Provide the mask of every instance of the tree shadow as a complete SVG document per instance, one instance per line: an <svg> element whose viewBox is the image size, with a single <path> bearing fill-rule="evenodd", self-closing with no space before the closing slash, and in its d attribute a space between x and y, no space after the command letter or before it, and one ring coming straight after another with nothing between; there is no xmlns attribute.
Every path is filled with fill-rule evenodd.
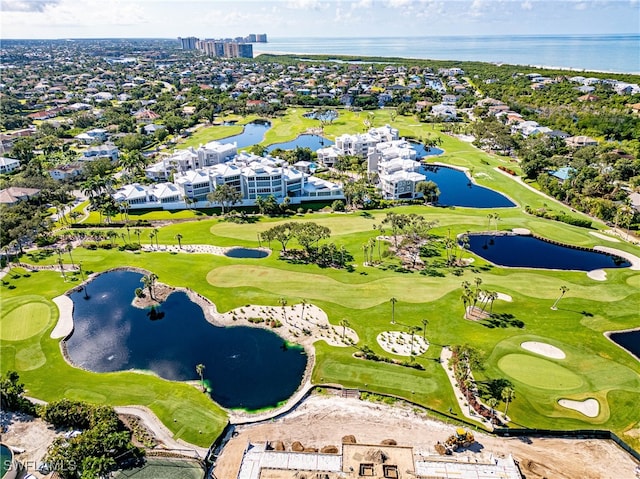
<svg viewBox="0 0 640 479"><path fill-rule="evenodd" d="M521 320L517 319L513 314L507 313L499 313L497 314L493 314L488 318L483 320L482 325L486 327L491 329L496 328L500 328L515 327L521 329L525 327L525 323Z"/></svg>

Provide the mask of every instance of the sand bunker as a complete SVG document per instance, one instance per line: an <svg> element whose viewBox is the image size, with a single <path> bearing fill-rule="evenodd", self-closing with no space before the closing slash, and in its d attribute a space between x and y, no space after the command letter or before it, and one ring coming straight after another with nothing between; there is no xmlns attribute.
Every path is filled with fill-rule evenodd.
<svg viewBox="0 0 640 479"><path fill-rule="evenodd" d="M598 281L605 281L607 278L607 274L605 270L601 269L598 269L587 272L587 276L591 279Z"/></svg>
<svg viewBox="0 0 640 479"><path fill-rule="evenodd" d="M409 333L398 331L386 331L379 334L376 338L379 345L386 351L393 354L404 356L411 356L413 350L414 355L418 356L427 351L429 344L421 335L415 334L413 336Z"/></svg>
<svg viewBox="0 0 640 479"><path fill-rule="evenodd" d="M520 235L529 236L531 235L531 231L529 229L523 228L513 228L512 231L515 234Z"/></svg>
<svg viewBox="0 0 640 479"><path fill-rule="evenodd" d="M593 418L598 416L599 412L599 404L597 400L592 398L590 398L583 401L578 401L566 399L560 399L558 402L560 406L577 411L586 416Z"/></svg>
<svg viewBox="0 0 640 479"><path fill-rule="evenodd" d="M538 342L534 341L529 341L521 343L521 347L526 350L549 358L554 359L565 359L566 356L564 352L560 349L547 343Z"/></svg>
<svg viewBox="0 0 640 479"><path fill-rule="evenodd" d="M50 334L50 337L54 339L59 339L68 336L73 330L73 300L68 296L62 295L52 299L57 306L60 312L58 322Z"/></svg>
<svg viewBox="0 0 640 479"><path fill-rule="evenodd" d="M621 257L625 259L631 263L630 270L640 270L640 257L628 252L609 247L601 246L594 246L594 250L603 252Z"/></svg>
<svg viewBox="0 0 640 479"><path fill-rule="evenodd" d="M620 240L597 232L590 232L590 234L600 239L611 242L618 243L620 242Z"/></svg>

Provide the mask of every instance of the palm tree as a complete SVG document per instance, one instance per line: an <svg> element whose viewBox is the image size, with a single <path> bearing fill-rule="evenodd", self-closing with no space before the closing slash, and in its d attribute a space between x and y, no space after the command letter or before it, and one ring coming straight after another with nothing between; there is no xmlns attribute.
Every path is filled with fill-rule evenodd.
<svg viewBox="0 0 640 479"><path fill-rule="evenodd" d="M150 233L149 231L150 245L153 250L153 240L156 234L155 231L151 231Z"/></svg>
<svg viewBox="0 0 640 479"><path fill-rule="evenodd" d="M286 312L285 308L287 304L287 302L286 298L282 297L278 300L279 303L282 307L283 315L283 317L286 322Z"/></svg>
<svg viewBox="0 0 640 479"><path fill-rule="evenodd" d="M430 322L426 319L422 319L421 322L423 326L422 331L423 329L423 339L426 340L426 327L429 323Z"/></svg>
<svg viewBox="0 0 640 479"><path fill-rule="evenodd" d="M486 231L490 231L491 229L491 225L493 218L494 220L494 215L493 213L489 213L487 216L488 220L488 230Z"/></svg>
<svg viewBox="0 0 640 479"><path fill-rule="evenodd" d="M155 273L151 273L151 274L143 276L140 281L142 282L144 286L148 289L149 293L151 299L155 299L153 295L153 291L155 282L158 278L158 277Z"/></svg>
<svg viewBox="0 0 640 479"><path fill-rule="evenodd" d="M304 320L304 316L305 308L307 304L306 300L302 298L301 303L302 308L300 317L302 322Z"/></svg>
<svg viewBox="0 0 640 479"><path fill-rule="evenodd" d="M342 334L342 341L344 341L345 334L346 330L346 327L349 327L350 325L349 321L346 319L344 319L340 321L339 324L343 329Z"/></svg>
<svg viewBox="0 0 640 479"><path fill-rule="evenodd" d="M500 219L500 215L498 213L494 213L493 218L494 223L495 227L495 233L497 233L498 229L498 223Z"/></svg>
<svg viewBox="0 0 640 479"><path fill-rule="evenodd" d="M557 305L561 299L569 289L568 287L563 285L560 288L561 293L554 303L551 308L553 310L557 310Z"/></svg>
<svg viewBox="0 0 640 479"><path fill-rule="evenodd" d="M181 249L181 241L183 237L182 235L178 233L178 234L175 235L175 239L178 241L179 245L179 249Z"/></svg>
<svg viewBox="0 0 640 479"><path fill-rule="evenodd" d="M153 230L156 244L156 249L159 250L158 239L159 234L159 230L158 228L154 228Z"/></svg>
<svg viewBox="0 0 640 479"><path fill-rule="evenodd" d="M111 242L111 246L112 248L115 246L114 241L116 237L117 239L118 234L116 231L112 230L111 230L107 232L107 235Z"/></svg>
<svg viewBox="0 0 640 479"><path fill-rule="evenodd" d="M394 297L393 296L390 300L390 301L392 305L392 315L391 324L395 324L395 305L397 301L398 300Z"/></svg>
<svg viewBox="0 0 640 479"><path fill-rule="evenodd" d="M492 397L490 397L487 401L487 405L490 407L492 416L495 416L495 408L498 404L498 400L496 398Z"/></svg>
<svg viewBox="0 0 640 479"><path fill-rule="evenodd" d="M200 377L201 386L204 393L205 389L203 376L204 368L205 370L205 365L201 363L200 363L196 365L196 369L195 367L197 373Z"/></svg>
<svg viewBox="0 0 640 479"><path fill-rule="evenodd" d="M515 392L513 388L511 387L506 387L502 389L501 395L502 399L505 403L505 410L504 415L506 416L507 415L509 403L514 399L515 399Z"/></svg>
<svg viewBox="0 0 640 479"><path fill-rule="evenodd" d="M58 260L58 265L59 263L61 273L64 281L66 282L66 276L65 274L63 265L62 260L60 257Z"/></svg>
<svg viewBox="0 0 640 479"><path fill-rule="evenodd" d="M140 247L141 246L141 242L140 238L142 231L139 229L135 229L134 231L134 235L135 233L138 239L138 243Z"/></svg>
<svg viewBox="0 0 640 479"><path fill-rule="evenodd" d="M65 248L68 253L70 257L71 262L73 267L75 267L75 266L71 252L73 248L73 247L71 243L67 243L65 247Z"/></svg>
<svg viewBox="0 0 640 479"><path fill-rule="evenodd" d="M416 326L412 326L410 327L411 341L411 355L413 359L414 353L414 343L415 331L416 333L419 329L420 328Z"/></svg>

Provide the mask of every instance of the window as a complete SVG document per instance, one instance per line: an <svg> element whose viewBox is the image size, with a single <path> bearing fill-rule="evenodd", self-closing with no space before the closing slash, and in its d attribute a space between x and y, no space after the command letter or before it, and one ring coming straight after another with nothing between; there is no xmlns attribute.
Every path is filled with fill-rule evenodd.
<svg viewBox="0 0 640 479"><path fill-rule="evenodd" d="M389 478L396 479L399 477L398 474L398 469L396 465L383 465L383 474L385 478Z"/></svg>
<svg viewBox="0 0 640 479"><path fill-rule="evenodd" d="M372 463L361 463L359 467L359 476L373 476L374 474L374 467Z"/></svg>

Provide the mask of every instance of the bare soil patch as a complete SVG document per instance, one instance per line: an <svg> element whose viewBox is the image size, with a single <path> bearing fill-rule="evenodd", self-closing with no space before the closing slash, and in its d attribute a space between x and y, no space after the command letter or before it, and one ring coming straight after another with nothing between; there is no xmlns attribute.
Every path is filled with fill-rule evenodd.
<svg viewBox="0 0 640 479"><path fill-rule="evenodd" d="M455 426L441 423L407 407L391 406L352 399L323 395L313 395L284 417L269 422L238 427L236 436L227 444L218 461L215 471L217 477L236 477L244 449L249 441L282 441L288 451L294 441L299 441L307 448L341 444L343 435L354 435L358 443L379 444L386 439L394 439L398 444L413 446L416 452L422 451L435 454L434 443L444 440L455 431ZM492 452L499 455L513 454L527 479L538 479L549 478L560 479L632 478L638 463L610 440L581 440L548 438L499 438L480 433L474 432L479 445L455 454L470 455Z"/></svg>

